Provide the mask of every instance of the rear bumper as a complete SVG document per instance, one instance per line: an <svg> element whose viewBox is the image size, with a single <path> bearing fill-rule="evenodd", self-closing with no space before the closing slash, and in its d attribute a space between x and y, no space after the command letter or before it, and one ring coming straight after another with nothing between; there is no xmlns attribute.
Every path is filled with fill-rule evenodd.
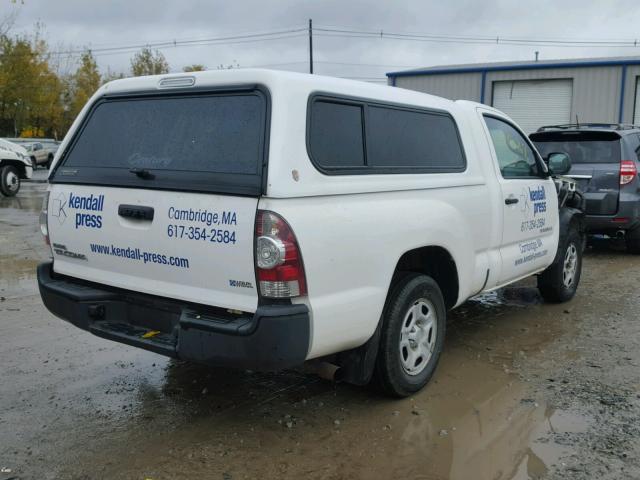
<svg viewBox="0 0 640 480"><path fill-rule="evenodd" d="M172 357L209 365L262 370L276 370L302 364L308 353L310 338L310 316L306 305L278 305L260 306L254 314L233 315L222 309L215 309L85 282L53 273L52 262L39 264L37 272L40 293L45 305L54 315L98 336Z"/></svg>
<svg viewBox="0 0 640 480"><path fill-rule="evenodd" d="M627 199L621 194L618 206L618 212L614 215L585 215L587 232L595 234L610 234L620 230L633 230L640 227L640 198L634 195Z"/></svg>

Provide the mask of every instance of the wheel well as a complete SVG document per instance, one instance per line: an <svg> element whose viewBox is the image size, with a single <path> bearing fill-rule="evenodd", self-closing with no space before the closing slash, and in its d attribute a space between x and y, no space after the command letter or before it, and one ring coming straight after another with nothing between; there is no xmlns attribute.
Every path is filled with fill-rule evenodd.
<svg viewBox="0 0 640 480"><path fill-rule="evenodd" d="M409 272L422 273L427 275L434 279L440 288L444 297L445 305L448 309L453 307L457 302L459 290L459 285L457 267L450 253L445 248L434 246L428 246L415 249L407 252L402 255L397 264L392 281L392 285L401 278L402 272Z"/></svg>
<svg viewBox="0 0 640 480"><path fill-rule="evenodd" d="M560 223L561 233L566 233L572 228L577 228L581 235L585 233L586 227L584 216L584 213L578 209L570 207L562 207L559 212Z"/></svg>
<svg viewBox="0 0 640 480"><path fill-rule="evenodd" d="M5 166L9 166L10 165L16 167L21 178L23 178L26 174L26 167L24 163L17 160L6 160L2 159L4 160L0 160L0 169Z"/></svg>

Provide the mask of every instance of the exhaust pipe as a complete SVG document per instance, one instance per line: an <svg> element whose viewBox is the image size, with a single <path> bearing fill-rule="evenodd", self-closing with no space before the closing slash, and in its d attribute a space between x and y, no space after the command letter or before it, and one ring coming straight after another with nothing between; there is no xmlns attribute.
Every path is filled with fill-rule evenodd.
<svg viewBox="0 0 640 480"><path fill-rule="evenodd" d="M625 236L625 231L623 230L618 230L617 232L616 230L615 237L617 239L623 239Z"/></svg>
<svg viewBox="0 0 640 480"><path fill-rule="evenodd" d="M313 373L326 380L331 381L338 381L341 379L340 366L324 361L320 361L307 364L306 369L309 373Z"/></svg>
<svg viewBox="0 0 640 480"><path fill-rule="evenodd" d="M335 381L339 380L340 374L339 375L340 370L340 366L330 363L326 362L322 362L318 367L317 374L323 379L331 381Z"/></svg>

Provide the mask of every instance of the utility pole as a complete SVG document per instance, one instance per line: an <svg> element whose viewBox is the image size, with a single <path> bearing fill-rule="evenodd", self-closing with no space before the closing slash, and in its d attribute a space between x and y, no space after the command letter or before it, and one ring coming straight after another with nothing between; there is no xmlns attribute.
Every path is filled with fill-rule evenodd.
<svg viewBox="0 0 640 480"><path fill-rule="evenodd" d="M313 44L312 23L312 19L309 19L308 33L309 37L309 73L313 75Z"/></svg>

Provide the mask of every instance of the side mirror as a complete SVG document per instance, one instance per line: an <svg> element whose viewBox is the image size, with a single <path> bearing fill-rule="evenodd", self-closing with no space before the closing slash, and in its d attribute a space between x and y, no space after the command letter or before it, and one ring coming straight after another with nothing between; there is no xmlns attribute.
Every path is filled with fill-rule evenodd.
<svg viewBox="0 0 640 480"><path fill-rule="evenodd" d="M569 155L565 153L553 152L547 156L546 160L549 170L552 175L565 175L570 172L571 166L571 161Z"/></svg>

